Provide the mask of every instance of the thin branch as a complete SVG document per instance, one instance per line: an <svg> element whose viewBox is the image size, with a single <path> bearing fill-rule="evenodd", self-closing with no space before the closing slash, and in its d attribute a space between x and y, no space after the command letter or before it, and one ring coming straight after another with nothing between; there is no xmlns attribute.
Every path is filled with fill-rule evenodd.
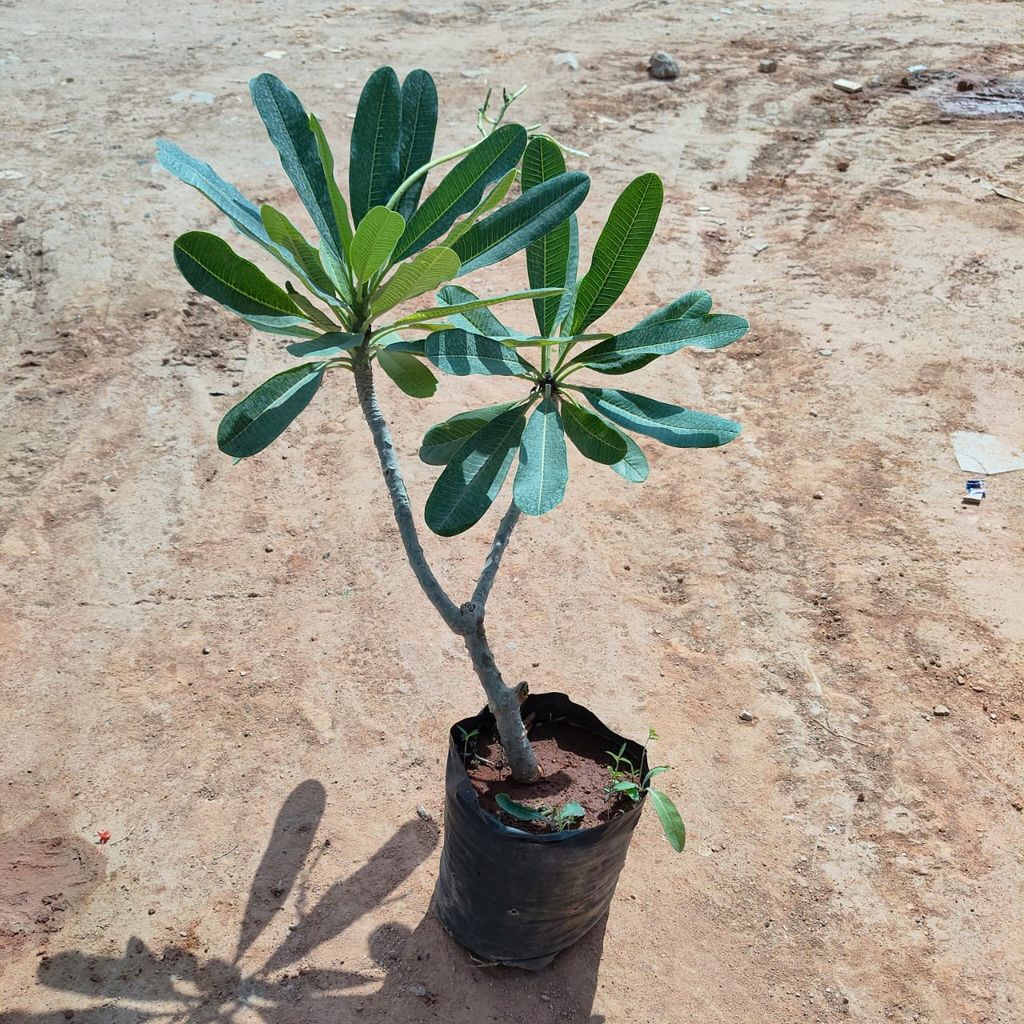
<svg viewBox="0 0 1024 1024"><path fill-rule="evenodd" d="M354 373L357 393L364 416L372 434L386 485L392 501L394 515L409 563L424 593L449 627L458 634L464 634L466 626L462 613L440 584L429 565L419 539L409 497L398 462L390 432L379 407L374 389L372 369L366 351L359 351L354 359Z"/></svg>
<svg viewBox="0 0 1024 1024"><path fill-rule="evenodd" d="M508 545L512 533L520 517L520 510L512 500L498 527L471 600L476 609L482 615L504 552Z"/></svg>

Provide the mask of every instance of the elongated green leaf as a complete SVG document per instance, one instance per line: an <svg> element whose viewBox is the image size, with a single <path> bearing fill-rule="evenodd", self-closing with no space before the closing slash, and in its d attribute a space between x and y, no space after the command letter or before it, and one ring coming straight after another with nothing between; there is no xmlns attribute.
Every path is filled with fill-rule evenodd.
<svg viewBox="0 0 1024 1024"><path fill-rule="evenodd" d="M567 266L566 289L560 300L554 323L560 327L563 335L567 333L573 318L578 286L577 277L579 265L579 232L577 218L575 214L568 219L569 229L569 248Z"/></svg>
<svg viewBox="0 0 1024 1024"><path fill-rule="evenodd" d="M434 191L414 213L396 250L396 259L402 259L421 249L447 232L457 217L472 210L480 202L484 189L517 165L526 145L526 131L522 126L509 124L498 128L474 147L472 151L452 168Z"/></svg>
<svg viewBox="0 0 1024 1024"><path fill-rule="evenodd" d="M363 335L337 332L323 333L315 338L308 341L287 346L287 351L293 356L305 358L319 358L326 359L335 357L353 349L363 341Z"/></svg>
<svg viewBox="0 0 1024 1024"><path fill-rule="evenodd" d="M649 315L637 325L635 329L649 326L662 321L680 319L688 317L698 318L703 317L710 313L712 306L712 297L707 291L696 290L687 293L672 302Z"/></svg>
<svg viewBox="0 0 1024 1024"><path fill-rule="evenodd" d="M321 384L324 372L324 364L308 363L281 372L263 383L227 413L220 423L217 439L219 449L232 457L243 458L257 454L273 442L306 407Z"/></svg>
<svg viewBox="0 0 1024 1024"><path fill-rule="evenodd" d="M479 221L452 246L462 261L461 274L498 262L546 234L577 209L586 197L590 184L588 176L580 172L568 172L536 186L493 214Z"/></svg>
<svg viewBox="0 0 1024 1024"><path fill-rule="evenodd" d="M622 427L654 438L669 446L681 448L699 448L723 445L735 438L741 431L740 423L717 416L697 412L624 391L604 388L581 388L582 393L599 412Z"/></svg>
<svg viewBox="0 0 1024 1024"><path fill-rule="evenodd" d="M572 334L578 334L600 317L614 304L628 283L647 248L657 222L663 199L663 188L660 178L654 174L644 174L630 183L616 201L596 245L589 270L579 284L573 321Z"/></svg>
<svg viewBox="0 0 1024 1024"><path fill-rule="evenodd" d="M513 800L507 794L501 793L495 796L495 802L501 810L517 820L530 822L544 820L547 816L544 812Z"/></svg>
<svg viewBox="0 0 1024 1024"><path fill-rule="evenodd" d="M640 483L645 481L649 474L649 463L644 453L632 438L620 431L613 425L603 420L607 426L618 434L626 445L626 454L619 462L611 464L610 468L627 481L633 483Z"/></svg>
<svg viewBox="0 0 1024 1024"><path fill-rule="evenodd" d="M648 792L663 829L665 835L673 849L677 852L682 852L685 846L686 836L685 826L677 809L669 797L661 791L651 788Z"/></svg>
<svg viewBox="0 0 1024 1024"><path fill-rule="evenodd" d="M512 348L490 338L458 329L452 329L430 334L426 340L426 357L445 373L459 376L476 375L498 375L528 377L536 377L536 370Z"/></svg>
<svg viewBox="0 0 1024 1024"><path fill-rule="evenodd" d="M446 465L467 440L500 414L518 403L514 402L506 402L459 414L431 427L424 436L419 453L420 460L430 465Z"/></svg>
<svg viewBox="0 0 1024 1024"><path fill-rule="evenodd" d="M258 330L267 333L282 336L304 338L314 338L319 336L321 332L314 328L306 316L265 316L241 314L242 319Z"/></svg>
<svg viewBox="0 0 1024 1024"><path fill-rule="evenodd" d="M397 334L392 334L384 341L383 346L397 352L406 352L425 357L425 337L412 340L406 340Z"/></svg>
<svg viewBox="0 0 1024 1024"><path fill-rule="evenodd" d="M402 84L398 182L400 183L430 160L433 150L438 108L436 86L430 74L421 68L410 73ZM425 180L425 175L411 185L402 195L396 209L408 221L416 209Z"/></svg>
<svg viewBox="0 0 1024 1024"><path fill-rule="evenodd" d="M352 281L347 262L339 258L334 252L332 247L322 241L319 250L319 255L324 269L339 295L344 303L351 307L355 300Z"/></svg>
<svg viewBox="0 0 1024 1024"><path fill-rule="evenodd" d="M436 392L437 380L433 373L417 358L412 354L394 351L385 347L378 353L378 362L386 374L404 393L417 398L429 398Z"/></svg>
<svg viewBox="0 0 1024 1024"><path fill-rule="evenodd" d="M334 172L335 164L333 153L318 119L310 113L309 122L316 141L318 152L325 174L335 222L343 247L341 256L347 258L347 249L353 236L353 231L346 202L337 184Z"/></svg>
<svg viewBox="0 0 1024 1024"><path fill-rule="evenodd" d="M531 299L540 299L550 296L557 296L561 294L561 290L557 288L531 289L483 299L475 298L451 304L441 305L418 311L395 322L401 324L411 324L427 320L437 319L509 302Z"/></svg>
<svg viewBox="0 0 1024 1024"><path fill-rule="evenodd" d="M336 330L338 325L333 322L328 315L305 296L294 288L290 282L286 282L286 292L293 301L312 324L324 331L330 332Z"/></svg>
<svg viewBox="0 0 1024 1024"><path fill-rule="evenodd" d="M186 232L174 242L174 259L181 273L193 288L239 314L265 318L294 317L301 316L301 312L284 290L272 282L252 263L237 255L225 241L214 235L204 232Z"/></svg>
<svg viewBox="0 0 1024 1024"><path fill-rule="evenodd" d="M399 266L394 273L375 294L371 302L371 309L374 316L378 316L402 302L435 289L443 282L452 279L458 272L461 261L453 251L442 246L438 246L417 254L415 258Z"/></svg>
<svg viewBox="0 0 1024 1024"><path fill-rule="evenodd" d="M377 206L368 211L360 222L350 246L350 265L358 281L365 282L386 265L405 227L405 222L401 215L383 206Z"/></svg>
<svg viewBox="0 0 1024 1024"><path fill-rule="evenodd" d="M260 209L259 213L267 234L275 243L290 252L301 272L304 283L317 294L326 301L331 301L336 295L335 286L325 271L316 248L305 239L287 216L268 205L263 205Z"/></svg>
<svg viewBox="0 0 1024 1024"><path fill-rule="evenodd" d="M499 339L516 337L520 338L525 336L507 327L487 308L479 308L449 315L452 326L489 337ZM443 303L454 305L478 301L479 297L469 290L457 285L447 285L436 294Z"/></svg>
<svg viewBox="0 0 1024 1024"><path fill-rule="evenodd" d="M462 220L454 225L444 240L443 244L450 247L476 223L483 216L498 207L508 193L518 173L518 168L512 168L506 175L501 178L475 209Z"/></svg>
<svg viewBox="0 0 1024 1024"><path fill-rule="evenodd" d="M568 463L563 425L555 401L546 396L527 421L520 444L519 464L515 478L513 492L516 505L525 514L537 516L552 510L562 501L568 480Z"/></svg>
<svg viewBox="0 0 1024 1024"><path fill-rule="evenodd" d="M372 74L363 88L358 104L350 143L349 195L353 220L357 226L372 207L385 206L400 182L400 145L402 110L402 95L397 76L391 67L382 67Z"/></svg>
<svg viewBox="0 0 1024 1024"><path fill-rule="evenodd" d="M585 366L603 373L616 374L631 372L660 355L671 354L685 347L712 349L723 347L741 338L749 328L749 324L743 317L721 314L709 314L702 317L686 317L649 323L597 344L573 359L572 363Z"/></svg>
<svg viewBox="0 0 1024 1024"><path fill-rule="evenodd" d="M562 401L562 419L566 433L574 445L585 457L605 465L615 465L626 457L627 447L621 434L596 415L570 401Z"/></svg>
<svg viewBox="0 0 1024 1024"><path fill-rule="evenodd" d="M468 440L451 459L435 484L425 506L425 520L432 531L443 536L455 536L476 524L494 501L515 458L524 428L526 404L519 404L498 415Z"/></svg>
<svg viewBox="0 0 1024 1024"><path fill-rule="evenodd" d="M565 288L568 280L571 226L568 218L559 223L543 237L527 245L526 256L529 281L533 288ZM525 192L567 171L561 148L552 140L542 135L530 140L524 155L522 169L522 187ZM533 306L540 333L546 337L553 332L557 323L557 315L561 300L561 294L556 298L534 300Z"/></svg>
<svg viewBox="0 0 1024 1024"><path fill-rule="evenodd" d="M249 83L252 99L280 156L281 163L321 236L340 257L344 251L339 228L336 221L325 169L321 161L316 135L311 129L308 115L295 94L273 75L264 72Z"/></svg>

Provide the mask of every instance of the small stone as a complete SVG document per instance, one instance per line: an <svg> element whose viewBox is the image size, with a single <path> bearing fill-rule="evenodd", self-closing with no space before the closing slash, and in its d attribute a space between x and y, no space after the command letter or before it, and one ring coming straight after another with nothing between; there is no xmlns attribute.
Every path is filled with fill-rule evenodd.
<svg viewBox="0 0 1024 1024"><path fill-rule="evenodd" d="M754 718L753 714L748 710L744 710L739 713L739 719L744 722L752 722Z"/></svg>
<svg viewBox="0 0 1024 1024"><path fill-rule="evenodd" d="M865 796L863 792L858 794L856 799L858 803L863 803L865 800Z"/></svg>
<svg viewBox="0 0 1024 1024"><path fill-rule="evenodd" d="M435 820L433 815L426 809L424 805L421 804L416 807L416 814L423 820L427 822L432 822Z"/></svg>
<svg viewBox="0 0 1024 1024"><path fill-rule="evenodd" d="M212 652L211 651L209 647L204 646L202 649L202 654L204 655L208 655Z"/></svg>
<svg viewBox="0 0 1024 1024"><path fill-rule="evenodd" d="M147 911L148 916L153 916L156 914L156 910L153 908L149 908Z"/></svg>
<svg viewBox="0 0 1024 1024"><path fill-rule="evenodd" d="M1015 810L1019 812L1024 812L1024 802L1017 800L1011 800L1011 807Z"/></svg>
<svg viewBox="0 0 1024 1024"><path fill-rule="evenodd" d="M848 79L841 78L833 81L833 86L841 91L848 93L857 93L863 91L863 83Z"/></svg>
<svg viewBox="0 0 1024 1024"><path fill-rule="evenodd" d="M814 500L823 500L825 494L821 491L815 491L812 496Z"/></svg>
<svg viewBox="0 0 1024 1024"><path fill-rule="evenodd" d="M850 165L850 161L845 159L837 161L836 166L837 171L841 172L845 172L849 169Z"/></svg>
<svg viewBox="0 0 1024 1024"><path fill-rule="evenodd" d="M973 91L975 87L975 83L967 79L959 79L956 84L956 90L959 92L966 92Z"/></svg>
<svg viewBox="0 0 1024 1024"><path fill-rule="evenodd" d="M553 59L553 63L568 66L573 71L577 71L579 67L578 59L574 53L570 52L558 53Z"/></svg>
<svg viewBox="0 0 1024 1024"><path fill-rule="evenodd" d="M409 994L421 998L426 998L428 994L428 990L426 986L421 984L413 984L408 987Z"/></svg>
<svg viewBox="0 0 1024 1024"><path fill-rule="evenodd" d="M944 162L953 162L956 158L956 154L949 152L943 152L939 154L941 158Z"/></svg>
<svg viewBox="0 0 1024 1024"><path fill-rule="evenodd" d="M460 73L463 77L472 79L486 75L487 73L486 69L478 68L468 68L466 69L462 69Z"/></svg>
<svg viewBox="0 0 1024 1024"><path fill-rule="evenodd" d="M542 993L540 997L542 1001L546 1002L550 1002L550 996L546 993Z"/></svg>
<svg viewBox="0 0 1024 1024"><path fill-rule="evenodd" d="M948 717L951 713L949 708L942 704L938 704L933 707L932 712L933 716L938 717Z"/></svg>
<svg viewBox="0 0 1024 1024"><path fill-rule="evenodd" d="M267 544L266 546L265 544L264 551L267 553L271 553L275 550L274 549L272 545Z"/></svg>
<svg viewBox="0 0 1024 1024"><path fill-rule="evenodd" d="M660 80L671 80L677 78L679 74L679 68L677 63L671 55L663 51L657 51L650 57L648 68L650 76Z"/></svg>
<svg viewBox="0 0 1024 1024"><path fill-rule="evenodd" d="M758 66L758 71L761 73L771 74L777 70L778 66L777 62L773 59L760 59Z"/></svg>

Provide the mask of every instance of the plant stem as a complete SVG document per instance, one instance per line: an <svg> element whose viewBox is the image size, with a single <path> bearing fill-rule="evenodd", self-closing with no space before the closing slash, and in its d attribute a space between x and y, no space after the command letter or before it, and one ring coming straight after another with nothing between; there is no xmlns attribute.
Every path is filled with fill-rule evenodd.
<svg viewBox="0 0 1024 1024"><path fill-rule="evenodd" d="M391 498L394 515L409 563L425 595L448 626L456 632L462 633L463 618L462 612L446 593L429 566L419 539L409 497L397 458L390 432L379 407L374 389L372 370L367 350L370 335L367 331L366 342L354 353L353 366L357 395L365 418L372 434L386 485Z"/></svg>
<svg viewBox="0 0 1024 1024"><path fill-rule="evenodd" d="M388 209L394 210L403 194L409 187L435 167L468 154L478 144L475 143L443 155L423 165L410 175L399 185L386 204Z"/></svg>
<svg viewBox="0 0 1024 1024"><path fill-rule="evenodd" d="M520 514L514 503L502 518L471 600L460 607L451 600L430 568L420 542L407 491L389 430L380 410L374 388L370 352L371 333L367 330L364 342L353 354L353 371L360 405L374 440L385 482L391 498L394 515L409 563L425 595L451 630L463 638L474 668L484 689L513 776L517 781L532 782L539 778L540 771L525 731L519 707L527 692L525 682L513 687L506 685L496 665L484 628L485 606L504 551Z"/></svg>

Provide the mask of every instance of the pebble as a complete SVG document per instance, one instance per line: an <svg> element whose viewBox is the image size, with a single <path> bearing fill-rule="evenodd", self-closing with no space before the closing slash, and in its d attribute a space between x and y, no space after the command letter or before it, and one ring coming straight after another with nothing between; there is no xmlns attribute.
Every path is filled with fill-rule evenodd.
<svg viewBox="0 0 1024 1024"><path fill-rule="evenodd" d="M417 997L424 998L428 995L428 990L426 986L421 984L414 984L409 986L408 990L410 994Z"/></svg>
<svg viewBox="0 0 1024 1024"><path fill-rule="evenodd" d="M850 165L850 161L846 160L839 160L836 164L836 169L840 172L845 172L849 169Z"/></svg>
<svg viewBox="0 0 1024 1024"><path fill-rule="evenodd" d="M758 70L759 72L769 74L773 73L777 70L778 66L777 62L773 59L762 59L759 61Z"/></svg>
<svg viewBox="0 0 1024 1024"><path fill-rule="evenodd" d="M677 78L679 74L679 68L677 63L671 55L663 51L657 51L650 58L648 68L651 77L661 80L669 80Z"/></svg>
<svg viewBox="0 0 1024 1024"><path fill-rule="evenodd" d="M834 351L830 348L822 348L818 350L819 354L825 357L831 357Z"/></svg>
<svg viewBox="0 0 1024 1024"><path fill-rule="evenodd" d="M842 91L848 93L857 93L863 90L863 84L853 80L840 78L834 81L833 86Z"/></svg>
<svg viewBox="0 0 1024 1024"><path fill-rule="evenodd" d="M748 710L744 710L739 713L739 717L741 721L748 722L752 722L754 718L753 714Z"/></svg>
<svg viewBox="0 0 1024 1024"><path fill-rule="evenodd" d="M951 713L949 708L942 704L936 704L932 710L933 716L938 717L948 717Z"/></svg>
<svg viewBox="0 0 1024 1024"><path fill-rule="evenodd" d="M432 822L435 820L433 815L426 809L424 805L420 804L416 808L417 815L423 820L428 822Z"/></svg>
<svg viewBox="0 0 1024 1024"><path fill-rule="evenodd" d="M823 491L815 491L812 496L814 500L823 500L824 496Z"/></svg>
<svg viewBox="0 0 1024 1024"><path fill-rule="evenodd" d="M579 63L575 54L571 52L563 52L556 55L553 59L555 64L568 66L573 72L579 69Z"/></svg>
<svg viewBox="0 0 1024 1024"><path fill-rule="evenodd" d="M469 78L477 78L487 74L486 70L481 68L469 68L467 69L462 69L461 72L462 77Z"/></svg>
<svg viewBox="0 0 1024 1024"><path fill-rule="evenodd" d="M202 649L202 654L204 655L208 655L212 652L211 651L209 647L204 646Z"/></svg>
<svg viewBox="0 0 1024 1024"><path fill-rule="evenodd" d="M264 550L266 553L270 553L274 551L274 550L273 546L268 544L269 545L265 545Z"/></svg>

